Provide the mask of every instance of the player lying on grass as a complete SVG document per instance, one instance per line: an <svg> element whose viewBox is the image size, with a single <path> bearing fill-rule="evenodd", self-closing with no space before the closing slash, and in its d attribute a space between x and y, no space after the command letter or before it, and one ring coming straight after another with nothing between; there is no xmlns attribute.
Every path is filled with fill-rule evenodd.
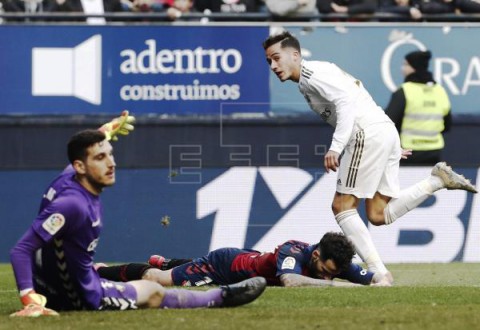
<svg viewBox="0 0 480 330"><path fill-rule="evenodd" d="M266 278L268 285L293 286L343 286L368 285L389 286L390 282L384 281L384 277L369 272L351 261L355 253L354 248L350 241L341 233L329 232L324 235L318 244L311 245L303 242L290 240L277 247L274 252L263 253L255 250L231 248L223 248L212 251L207 255L196 259L171 259L167 261L163 257L157 256L150 257L149 264L129 264L106 267L99 265L98 272L104 278L119 281L124 281L141 278L151 280L166 286L199 286L207 284L225 285L238 282L252 277L259 276ZM350 282L333 281L334 278L343 279Z"/></svg>
<svg viewBox="0 0 480 330"><path fill-rule="evenodd" d="M125 113L111 124L104 125L101 130L84 130L72 136L68 144L68 157L71 164L58 176L46 190L42 200L39 212L32 225L11 250L11 263L24 309L11 315L19 317L25 316L58 315L55 310L117 310L136 309L140 307L165 308L225 307L240 305L253 301L265 290L266 282L264 278L258 277L233 285L204 291L174 290L167 290L158 283L146 280L140 280L123 283L117 283L101 278L93 266L93 260L103 224L100 196L105 187L112 186L115 182L115 163L112 146L108 139L115 139L117 134L128 134L134 118Z"/></svg>

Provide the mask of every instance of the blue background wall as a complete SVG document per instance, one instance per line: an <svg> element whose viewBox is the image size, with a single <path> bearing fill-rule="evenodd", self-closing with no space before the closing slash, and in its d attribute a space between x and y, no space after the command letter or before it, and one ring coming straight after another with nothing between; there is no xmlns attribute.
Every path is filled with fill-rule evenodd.
<svg viewBox="0 0 480 330"><path fill-rule="evenodd" d="M277 168L235 167L228 169L177 169L178 175L173 177L168 169L118 170L116 185L107 189L102 196L104 205L103 234L97 250L98 254L97 260L114 261L144 261L152 254L182 257L205 255L211 248L224 244L234 246L270 250L287 239L300 239L314 243L328 230L339 230L329 208L335 181L335 174L326 176L319 169ZM476 253L480 234L480 217L478 213L479 197L460 191L443 191L438 198L431 198L420 208L397 222L405 228L384 227L382 237L389 240L394 247L380 249L388 262L398 261L398 250L407 247L421 249L428 244L438 245L428 261L480 260L480 253ZM0 228L3 237L0 243L0 261L7 261L9 250L35 217L43 190L59 171L1 171L0 178L2 184L0 210L2 217ZM409 184L422 178L430 172L429 168L411 169L402 168L402 182ZM458 168L473 181L477 181L477 169ZM418 262L419 255L411 252L400 261ZM171 220L170 226L162 226L161 219L167 215ZM426 219L424 208L429 208Z"/></svg>
<svg viewBox="0 0 480 330"><path fill-rule="evenodd" d="M289 82L283 84L268 70L261 42L269 35L268 25L230 26L221 25L175 26L18 26L1 25L0 30L0 83L3 87L0 91L0 114L88 114L111 113L127 107L138 114L217 114L229 112L249 112L300 113L309 111L293 83ZM477 98L480 88L480 43L476 42L480 26L472 24L468 26L453 23L446 26L432 24L418 25L383 25L349 24L335 25L324 23L315 26L291 26L287 27L301 40L304 58L332 61L362 81L380 106L386 106L391 93L402 81L400 66L406 53L419 49L433 50L431 69L435 77L449 92L454 114L480 114ZM96 49L100 53L99 85L101 89L101 102L96 104L69 95L32 96L33 50L78 50L79 45L93 37L100 37L99 47L86 47L94 53ZM168 86L192 87L196 84L221 87L231 91L232 86L238 86L238 98L229 97L229 93L215 99L191 100L155 97L151 99L128 100L122 94L125 88L130 86L161 88ZM190 71L186 54L174 64L169 57L176 51L193 52L213 50L218 55L213 58L206 54L192 57L196 65ZM122 69L129 58L128 54L134 54L136 64L144 66L146 73L129 73ZM95 64L94 55L86 58L80 52L78 58L72 58L72 63L81 63L91 69ZM84 69L73 70L74 77L80 81L89 76ZM54 62L50 74L52 81L66 75L65 71L56 72ZM182 68L174 73L155 72L163 65L169 69ZM82 88L94 87L82 82ZM216 68L215 72L199 68ZM50 64L43 60L38 66Z"/></svg>

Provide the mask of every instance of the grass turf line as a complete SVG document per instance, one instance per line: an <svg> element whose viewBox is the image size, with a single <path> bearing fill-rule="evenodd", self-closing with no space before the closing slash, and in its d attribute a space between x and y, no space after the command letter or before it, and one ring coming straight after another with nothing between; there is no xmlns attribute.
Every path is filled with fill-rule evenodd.
<svg viewBox="0 0 480 330"><path fill-rule="evenodd" d="M390 265L389 268L395 276L396 286L391 288L320 288L316 287L288 288L269 287L263 296L251 304L236 308L224 309L168 310L144 310L121 312L63 312L59 318L51 318L12 320L7 316L20 307L10 265L0 265L0 329L143 329L222 329L226 330L249 329L275 330L286 329L450 329L458 330L469 329L480 329L480 264L452 263L450 264L406 264Z"/></svg>

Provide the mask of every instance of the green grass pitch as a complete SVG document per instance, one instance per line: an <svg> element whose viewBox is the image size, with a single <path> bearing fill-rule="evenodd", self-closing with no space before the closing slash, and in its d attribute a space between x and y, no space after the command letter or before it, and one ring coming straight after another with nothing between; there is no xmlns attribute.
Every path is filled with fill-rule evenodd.
<svg viewBox="0 0 480 330"><path fill-rule="evenodd" d="M452 263L450 264L401 264L389 266L395 278L395 286L390 288L361 287L357 288L321 288L317 287L287 288L270 287L257 301L245 306L228 309L164 310L143 310L120 312L64 312L57 318L15 319L9 318L9 314L20 308L11 267L5 264L0 265L0 329L115 329L168 329L172 330L203 329L259 329L263 330L302 329L451 329L455 330L480 329L480 264Z"/></svg>

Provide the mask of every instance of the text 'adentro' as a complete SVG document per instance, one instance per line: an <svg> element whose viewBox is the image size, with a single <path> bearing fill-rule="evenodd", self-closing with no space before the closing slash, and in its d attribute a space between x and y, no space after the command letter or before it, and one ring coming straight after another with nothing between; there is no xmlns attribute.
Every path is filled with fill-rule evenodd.
<svg viewBox="0 0 480 330"><path fill-rule="evenodd" d="M120 57L125 58L120 67L121 72L125 74L167 74L171 73L178 74L203 74L222 73L232 74L238 72L242 65L242 54L236 49L203 49L201 46L194 49L162 49L157 52L157 42L153 38L145 41L147 48L138 53L133 49L125 49L120 52Z"/></svg>

